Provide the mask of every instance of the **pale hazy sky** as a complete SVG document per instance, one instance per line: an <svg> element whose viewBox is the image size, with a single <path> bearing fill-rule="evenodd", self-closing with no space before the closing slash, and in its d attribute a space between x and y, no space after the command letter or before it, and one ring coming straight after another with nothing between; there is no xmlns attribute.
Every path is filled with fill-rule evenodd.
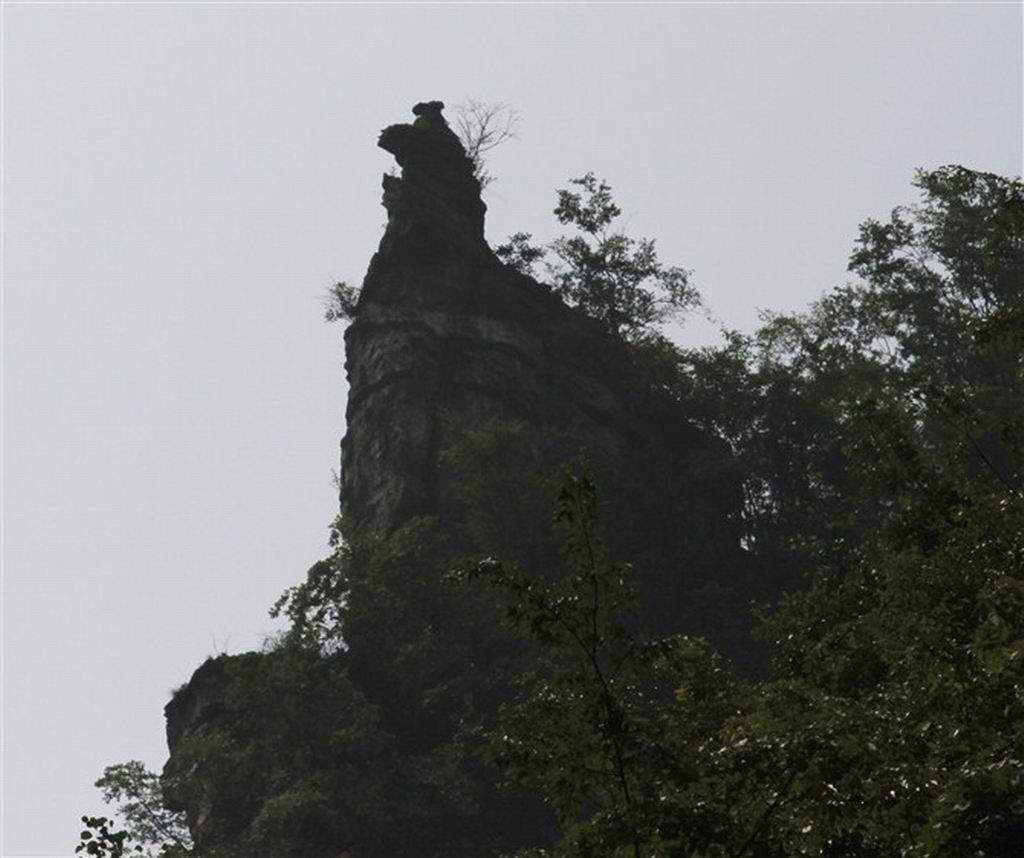
<svg viewBox="0 0 1024 858"><path fill-rule="evenodd" d="M797 309L842 280L858 222L914 200L913 170L954 163L1016 176L1022 157L1022 17L1020 4L459 5L139 4L5 5L3 10L4 330L3 856L71 854L81 814L103 808L91 785L106 764L139 757L158 769L165 758L162 709L170 693L211 652L253 649L274 627L266 608L326 551L346 393L341 328L321 322L323 292L336 279L360 280L381 233L380 177L392 160L374 145L382 126L411 119L410 105L427 99L505 101L522 114L521 139L495 153L488 228L492 240L522 229L554 237L554 189L590 169L611 182L633 234L657 237L663 261L691 269L713 311L730 326L751 328L759 308ZM682 336L706 342L710 330L697 324Z"/></svg>

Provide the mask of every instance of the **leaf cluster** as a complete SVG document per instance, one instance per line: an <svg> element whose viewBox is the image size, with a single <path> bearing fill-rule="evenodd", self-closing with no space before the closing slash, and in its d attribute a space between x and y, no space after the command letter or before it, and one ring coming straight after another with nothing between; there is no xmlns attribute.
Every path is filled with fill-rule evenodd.
<svg viewBox="0 0 1024 858"><path fill-rule="evenodd" d="M145 850L141 845L129 846L129 833L125 830L118 830L112 827L114 822L104 816L94 817L82 816L81 821L85 827L80 833L80 843L75 849L76 854L82 853L99 858L121 858L127 854L141 853Z"/></svg>

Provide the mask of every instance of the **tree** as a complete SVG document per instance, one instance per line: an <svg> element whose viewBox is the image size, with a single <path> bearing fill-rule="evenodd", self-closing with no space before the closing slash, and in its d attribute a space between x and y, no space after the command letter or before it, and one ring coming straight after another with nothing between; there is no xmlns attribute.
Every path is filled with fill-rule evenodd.
<svg viewBox="0 0 1024 858"><path fill-rule="evenodd" d="M777 649L775 674L759 682L734 682L699 641L648 641L630 630L628 569L610 562L594 535L593 488L584 477L562 490L560 520L571 523L566 541L568 576L555 586L491 560L469 570L514 595L509 621L546 646L548 657L493 735L493 757L512 778L537 785L559 811L563 834L554 855L759 856L1014 856L1024 835L1024 584L1024 504L1020 489L1024 318L1019 311L1024 239L1021 183L948 167L917 179L925 195L919 208L899 210L887 227L866 223L851 264L865 281L830 294L805 317L772 318L757 337L727 346L725 369L742 378L752 358L754 409L776 408L781 390L763 382L786 383L782 425L804 413L820 426L809 437L844 454L836 469L801 474L816 458L787 459L780 449L769 458L783 468L765 483L777 510L789 503L783 475L791 473L808 498L828 498L842 478L853 492L819 508L819 518L838 515L838 522L808 520L817 572L811 589L788 597L763 629Z"/></svg>
<svg viewBox="0 0 1024 858"><path fill-rule="evenodd" d="M745 544L769 595L781 580L793 591L766 615L761 631L775 653L772 672L744 677L705 641L693 636L651 637L637 618L634 581L645 569L616 561L609 546L627 544L633 561L669 526L700 533L700 510L674 502L700 476L654 453L616 503L599 504L594 476L585 466L562 471L554 517L564 550L560 571L532 520L541 501L540 467L563 455L566 438L495 420L447 444L443 464L458 476L457 499L471 508L464 532L448 533L431 519L415 519L386 538L351 538L281 599L289 632L268 652L208 661L200 682L224 691L215 713L176 753L162 783L177 804L203 808L203 834L266 856L475 856L509 853L528 844L553 844L521 855L680 858L1016 857L1024 840L1024 330L1024 191L1020 182L949 166L917 177L922 202L862 228L850 265L859 281L831 292L804 314L771 315L753 335L734 334L719 348L685 351L652 337L657 318L612 316L636 359L634 397L657 393L729 443L746 483ZM593 253L618 212L607 186L591 178L559 203ZM132 845L106 818L88 818L79 851L116 858ZM152 794L156 777L128 763L107 780L119 800ZM125 818L157 847L145 801ZM681 432L678 409L664 408L649 433ZM524 234L507 257L525 266L540 262ZM503 795L480 754L521 791ZM687 589L687 617L709 612ZM555 830L534 797L542 798L559 822ZM597 509L612 511L605 540ZM463 560L468 538L482 553ZM624 279L640 290L659 283Z"/></svg>
<svg viewBox="0 0 1024 858"><path fill-rule="evenodd" d="M130 846L128 831L113 828L113 821L103 816L98 817L82 816L81 821L85 827L80 833L80 841L75 850L76 854L82 853L97 858L122 858L126 854L145 852L141 845Z"/></svg>
<svg viewBox="0 0 1024 858"><path fill-rule="evenodd" d="M922 196L920 204L896 209L887 224L869 219L862 227L851 258L851 270L860 279L827 294L803 314L770 314L754 334L730 333L724 346L681 352L675 385L680 399L691 404L694 419L727 440L745 477L745 544L769 565L798 572L792 585L816 563L815 546L827 542L837 563L889 517L906 482L900 472L941 455L1000 484L1019 485L1019 451L1021 386L1012 330L1024 283L1020 182L955 167L945 167L916 177ZM909 456L901 465L890 454L897 448Z"/></svg>
<svg viewBox="0 0 1024 858"><path fill-rule="evenodd" d="M535 277L535 264L545 258L548 248L531 245L532 233L518 232L510 236L505 243L495 248L495 254L506 264L518 271L530 277Z"/></svg>
<svg viewBox="0 0 1024 858"><path fill-rule="evenodd" d="M486 169L485 156L497 147L510 140L518 138L519 114L516 109L502 102L484 102L469 97L465 103L457 105L455 109L455 131L474 166L474 174L480 184L481 189L485 189L497 179Z"/></svg>
<svg viewBox="0 0 1024 858"><path fill-rule="evenodd" d="M159 776L148 770L142 762L134 760L106 767L102 776L95 784L101 791L104 803L116 805L118 816L124 820L127 836L138 844L137 851L146 853L149 858L185 858L192 854L192 845L184 814L169 810L165 805Z"/></svg>
<svg viewBox="0 0 1024 858"><path fill-rule="evenodd" d="M429 519L414 519L386 538L351 535L334 555L312 566L304 582L285 593L276 610L291 621L286 634L268 651L208 660L192 680L195 687L218 689L216 716L182 740L164 771L164 786L176 806L189 807L203 855L223 849L246 849L265 858L334 858L340 854L377 858L408 854L454 858L505 852L539 840L551 825L545 809L525 792L498 792L493 774L479 759L483 730L524 664L524 646L497 621L498 609L490 600L444 581L445 572L458 561L450 536ZM187 690L170 702L169 719L186 718L190 705Z"/></svg>
<svg viewBox="0 0 1024 858"><path fill-rule="evenodd" d="M324 320L328 322L343 321L352 321L355 317L357 310L360 288L349 284L343 280L336 283L330 288L324 301Z"/></svg>
<svg viewBox="0 0 1024 858"><path fill-rule="evenodd" d="M95 784L101 791L104 802L115 806L117 815L124 821L124 829L114 829L114 821L104 816L97 817L83 816L82 821L85 826L75 851L99 858L118 858L130 854L154 858L190 858L193 854L191 837L183 814L167 809L159 776L147 770L143 762L134 761L108 766Z"/></svg>
<svg viewBox="0 0 1024 858"><path fill-rule="evenodd" d="M792 778L787 771L772 771L772 758L752 759L745 739L737 734L737 717L753 699L721 658L702 640L682 635L654 639L635 629L635 594L628 565L613 563L599 534L597 490L587 465L564 469L554 518L564 540L565 576L553 583L491 558L463 568L457 575L462 581L485 580L511 599L506 615L510 624L545 647L545 657L524 680L520 698L503 707L501 723L491 734L489 756L511 780L538 788L558 815L563 834L553 849L519 853L524 856L606 856L610 858L707 855L724 856L765 855L762 842Z"/></svg>
<svg viewBox="0 0 1024 858"><path fill-rule="evenodd" d="M918 544L908 544L906 528L885 529L864 548L858 566L845 574L826 568L810 592L792 597L766 626L778 649L777 675L757 683L737 682L706 643L682 636L652 640L634 631L628 567L610 562L597 531L595 487L586 471L565 476L555 515L565 536L566 576L553 584L490 558L463 569L461 579L485 579L512 598L506 613L511 624L544 646L548 656L525 679L520 699L504 707L499 728L492 732L490 756L512 780L538 787L558 814L563 834L554 850L521 855L588 856L864 856L901 854L934 858L1016 856L1024 831L1024 697L1024 503L990 485L961 486L961 499L943 532L920 530Z"/></svg>
<svg viewBox="0 0 1024 858"><path fill-rule="evenodd" d="M553 289L568 303L601 322L614 335L634 341L656 334L658 326L699 306L699 295L689 282L690 273L678 267L666 267L659 261L653 239L633 239L612 226L621 211L611 196L611 188L604 180L598 181L592 172L569 182L582 190L564 189L558 191L558 203L554 212L560 223L577 227L577 235L559 237L544 248L532 247L530 233L517 233L494 250L501 260L531 275L534 264L550 252L556 259L546 266Z"/></svg>

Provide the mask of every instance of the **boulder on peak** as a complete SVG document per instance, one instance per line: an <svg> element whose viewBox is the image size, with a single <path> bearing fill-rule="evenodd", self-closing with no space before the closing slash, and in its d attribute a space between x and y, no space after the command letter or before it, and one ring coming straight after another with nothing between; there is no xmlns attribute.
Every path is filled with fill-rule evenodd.
<svg viewBox="0 0 1024 858"><path fill-rule="evenodd" d="M485 207L481 197L481 186L475 175L475 165L467 155L459 138L452 130L443 116L444 102L435 100L417 103L411 110L416 117L415 122L390 125L381 132L377 145L394 155L401 170L401 176L385 175L383 179L384 196L383 202L389 214L388 232L381 249L400 250L411 240L421 258L424 250L446 248L455 250L461 255L467 253L467 245L482 245Z"/></svg>

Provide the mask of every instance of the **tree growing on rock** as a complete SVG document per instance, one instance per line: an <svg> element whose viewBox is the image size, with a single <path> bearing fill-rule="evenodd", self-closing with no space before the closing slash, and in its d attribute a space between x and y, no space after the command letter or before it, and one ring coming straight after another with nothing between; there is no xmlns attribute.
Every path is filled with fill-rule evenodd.
<svg viewBox="0 0 1024 858"><path fill-rule="evenodd" d="M509 141L518 138L519 114L516 109L502 102L485 102L469 97L465 102L455 107L455 131L474 166L474 174L484 190L497 179L486 168L485 156L496 148Z"/></svg>
<svg viewBox="0 0 1024 858"><path fill-rule="evenodd" d="M536 264L551 254L554 258L544 263L551 286L563 300L599 321L615 336L637 342L656 334L662 324L701 306L699 294L690 282L690 272L679 267L664 265L658 258L654 239L633 239L615 225L621 210L612 197L610 184L590 172L570 181L571 188L558 190L558 203L553 212L561 224L576 227L576 235L564 235L541 247L531 245L531 234L519 232L494 250L499 258L526 274L533 275Z"/></svg>

